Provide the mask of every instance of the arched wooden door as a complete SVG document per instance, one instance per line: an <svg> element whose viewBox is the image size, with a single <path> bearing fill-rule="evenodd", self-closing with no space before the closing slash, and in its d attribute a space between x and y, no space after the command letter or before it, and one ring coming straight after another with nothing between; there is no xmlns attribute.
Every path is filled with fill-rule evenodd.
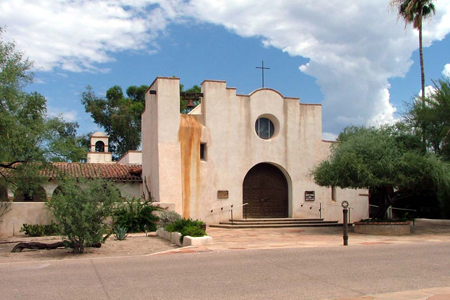
<svg viewBox="0 0 450 300"><path fill-rule="evenodd" d="M265 163L262 163L255 166L249 171L244 179L243 188L243 202L249 204L245 207L246 211L247 217L252 218L284 218L288 217L288 185L285 175L278 168L273 165Z"/></svg>

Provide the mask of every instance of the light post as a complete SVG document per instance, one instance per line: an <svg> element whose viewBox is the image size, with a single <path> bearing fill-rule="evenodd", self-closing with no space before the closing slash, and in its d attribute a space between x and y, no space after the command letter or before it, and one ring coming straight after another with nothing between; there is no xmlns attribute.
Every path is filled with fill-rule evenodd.
<svg viewBox="0 0 450 300"><path fill-rule="evenodd" d="M348 245L348 218L347 220L348 212L348 208L349 204L348 201L342 201L341 205L343 208L343 245L346 246Z"/></svg>

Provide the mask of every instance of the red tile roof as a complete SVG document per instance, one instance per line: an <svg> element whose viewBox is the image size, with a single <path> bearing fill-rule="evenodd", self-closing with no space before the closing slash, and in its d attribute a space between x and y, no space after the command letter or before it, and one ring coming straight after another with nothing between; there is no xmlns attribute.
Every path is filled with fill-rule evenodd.
<svg viewBox="0 0 450 300"><path fill-rule="evenodd" d="M67 163L59 162L57 163L51 163L56 168L50 168L44 171L46 176L50 179L56 178L60 175L65 176L69 175L77 178L81 177L89 179L98 178L116 181L122 181L143 182L140 174L142 171L142 165L124 165L113 163L102 164L100 163Z"/></svg>
<svg viewBox="0 0 450 300"><path fill-rule="evenodd" d="M48 178L49 180L56 179L61 176L71 176L77 178L83 178L92 179L96 178L117 181L138 182L142 182L141 174L142 172L142 165L125 165L114 163L109 163L105 164L99 163L75 163L57 162L55 163L51 163L45 169L41 170L41 174ZM11 169L2 169L2 175L9 177L14 175Z"/></svg>

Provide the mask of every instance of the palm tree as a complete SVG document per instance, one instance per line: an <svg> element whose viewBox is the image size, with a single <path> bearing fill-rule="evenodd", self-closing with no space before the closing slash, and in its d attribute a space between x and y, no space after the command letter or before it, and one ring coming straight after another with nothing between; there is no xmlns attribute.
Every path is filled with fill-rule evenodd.
<svg viewBox="0 0 450 300"><path fill-rule="evenodd" d="M422 39L422 20L432 16L430 15L435 13L435 6L432 0L392 0L390 3L391 6L398 9L398 17L404 18L405 24L405 28L408 24L412 23L414 28L419 31L419 50L420 58L421 76L422 98L422 104L425 105L425 79L423 58Z"/></svg>

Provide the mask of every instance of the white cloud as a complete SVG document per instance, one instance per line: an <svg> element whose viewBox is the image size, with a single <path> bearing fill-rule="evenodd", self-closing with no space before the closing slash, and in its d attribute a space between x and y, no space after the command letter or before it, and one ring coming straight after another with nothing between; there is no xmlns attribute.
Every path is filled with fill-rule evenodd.
<svg viewBox="0 0 450 300"><path fill-rule="evenodd" d="M447 64L444 66L444 70L442 72L443 75L447 77L450 77L450 64Z"/></svg>
<svg viewBox="0 0 450 300"><path fill-rule="evenodd" d="M339 135L333 134L335 133L323 132L322 135L322 139L326 141L336 141L336 140L338 136Z"/></svg>
<svg viewBox="0 0 450 300"><path fill-rule="evenodd" d="M65 111L58 108L50 107L48 107L47 110L47 116L50 117L61 117L67 122L73 122L77 120L77 112L74 110L67 110Z"/></svg>
<svg viewBox="0 0 450 300"><path fill-rule="evenodd" d="M409 26L405 29L401 20L397 22L396 11L389 11L388 1L370 0L361 1L347 0L336 1L320 0L275 1L271 0L244 1L240 0L190 0L193 14L200 20L221 25L243 37L261 37L263 45L276 47L293 56L302 56L310 59L309 63L299 67L301 71L316 78L324 96L323 109L324 131L334 131L351 124L355 125L391 123L395 121L394 113L396 109L389 101L389 78L405 75L412 63L410 59L412 52L418 48L417 32ZM450 30L450 2L439 1L437 14L430 22L425 22L424 45L429 46L433 40L442 40Z"/></svg>
<svg viewBox="0 0 450 300"><path fill-rule="evenodd" d="M433 94L434 94L436 90L434 86L430 85L425 87L425 97L429 97ZM422 94L422 89L420 89L419 93L416 95L421 96Z"/></svg>
<svg viewBox="0 0 450 300"><path fill-rule="evenodd" d="M36 62L36 66L46 70L58 68L68 71L108 72L100 64L113 61L113 53L130 50L154 52L158 50L157 39L171 22L182 22L190 17L200 22L206 22L222 26L243 37L259 37L264 47L275 47L294 56L301 56L311 59L308 63L299 67L300 71L315 78L324 95L323 108L324 131L337 133L345 125L380 124L394 122L396 108L390 103L388 78L406 75L412 63L410 59L412 52L418 48L417 32L409 26L405 29L401 20L397 21L396 11L389 11L389 1L371 0L358 1L350 0L331 1L327 0L294 0L288 1L274 0L120 0L33 0L0 0L0 18L8 27L4 37L14 37L19 49L24 49ZM430 22L425 22L423 38L426 47L434 41L443 39L450 31L450 0L440 0L437 4L437 13Z"/></svg>
<svg viewBox="0 0 450 300"><path fill-rule="evenodd" d="M108 69L99 68L98 64L113 61L111 53L129 50L144 50L153 51L157 46L154 41L164 30L169 21L177 16L181 7L176 1L152 0L145 1L121 0L99 0L93 1L71 0L36 0L32 1L24 0L0 0L0 18L7 27L4 39L14 39L19 49L26 49L26 55L33 58L36 68L47 71L58 67L66 71L79 72L83 71L98 72L107 72Z"/></svg>

